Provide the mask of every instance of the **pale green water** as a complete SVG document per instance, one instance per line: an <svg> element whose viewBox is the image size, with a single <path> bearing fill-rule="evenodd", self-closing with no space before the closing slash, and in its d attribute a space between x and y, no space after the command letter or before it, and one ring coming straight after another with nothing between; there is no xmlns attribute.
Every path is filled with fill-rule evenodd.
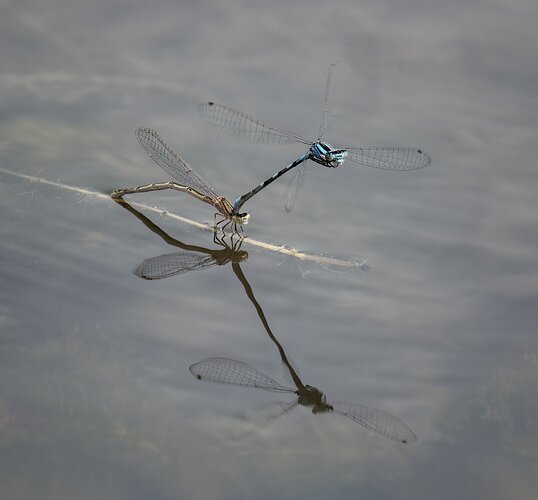
<svg viewBox="0 0 538 500"><path fill-rule="evenodd" d="M360 403L398 415L417 434L417 442L404 445L388 440L335 413L316 415L303 406L260 427L259 416L271 401L294 401L293 396L200 382L189 373L189 365L214 356L244 361L284 385L294 385L283 375L281 355L230 263L157 281L142 281L130 271L147 258L187 250L188 244L217 250L210 233L142 209L143 213L185 247L171 246L114 201L68 191L0 173L0 495L8 499L417 498L535 499L538 456L538 317L537 132L536 6L534 2L437 4L429 2L379 2L283 3L69 2L4 2L0 12L0 168L101 192L167 178L139 148L132 131L141 124L155 128L218 191L233 199L303 153L301 146L255 146L221 134L198 118L195 105L212 98L307 137L316 135L326 71L331 60L339 58L338 116L326 138L354 144L408 144L423 147L434 160L426 170L403 173L382 172L347 164L334 171L312 166L292 214L283 212L284 178L244 205L253 214L247 233L256 240L347 260L367 261L371 270L351 273L244 244L248 257L239 264L275 337L303 381L326 393L327 400ZM135 198L200 222L212 220L212 209L181 193L156 193Z"/></svg>

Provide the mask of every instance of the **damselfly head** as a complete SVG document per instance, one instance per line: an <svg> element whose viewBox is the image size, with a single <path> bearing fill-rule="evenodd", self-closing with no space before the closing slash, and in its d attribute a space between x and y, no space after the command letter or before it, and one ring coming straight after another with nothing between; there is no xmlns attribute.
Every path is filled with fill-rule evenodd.
<svg viewBox="0 0 538 500"><path fill-rule="evenodd" d="M311 407L313 414L321 413L331 411L332 408L326 402L325 394L315 387L306 384L297 392L298 396L298 403L304 406Z"/></svg>
<svg viewBox="0 0 538 500"><path fill-rule="evenodd" d="M316 414L332 412L334 410L333 406L325 402L325 400L319 404L312 407L312 413Z"/></svg>
<svg viewBox="0 0 538 500"><path fill-rule="evenodd" d="M250 214L245 212L246 213L240 213L232 215L232 222L244 225L248 224L250 218Z"/></svg>
<svg viewBox="0 0 538 500"><path fill-rule="evenodd" d="M240 263L246 261L248 258L248 252L244 250L236 250L234 254L234 260L233 258L232 262Z"/></svg>
<svg viewBox="0 0 538 500"><path fill-rule="evenodd" d="M248 252L240 249L243 238L240 237L236 242L233 242L234 233L231 238L232 246L228 245L224 240L224 238L214 240L225 247L222 250L214 254L215 259L219 265L223 265L229 262L236 263L240 263L246 261L248 258Z"/></svg>
<svg viewBox="0 0 538 500"><path fill-rule="evenodd" d="M332 147L329 145L325 143L321 142L317 141L319 142L314 143L311 148L311 152L318 156L323 157L332 151Z"/></svg>
<svg viewBox="0 0 538 500"><path fill-rule="evenodd" d="M331 157L331 161L332 163L336 163L335 167L340 165L344 162L348 155L347 151L343 149L339 149L341 150L333 150L329 153Z"/></svg>
<svg viewBox="0 0 538 500"><path fill-rule="evenodd" d="M327 167L335 168L341 165L347 157L349 153L344 149L333 149L331 145L321 142L317 142L312 145L309 152L312 154L311 159L316 162Z"/></svg>

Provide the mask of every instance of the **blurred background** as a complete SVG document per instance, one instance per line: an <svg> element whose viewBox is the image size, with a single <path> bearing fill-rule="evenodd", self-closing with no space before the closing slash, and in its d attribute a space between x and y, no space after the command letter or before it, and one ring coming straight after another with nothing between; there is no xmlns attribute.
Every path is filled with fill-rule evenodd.
<svg viewBox="0 0 538 500"><path fill-rule="evenodd" d="M538 68L536 61L538 4L530 0L453 2L405 0L309 2L213 1L0 0L0 487L6 499L76 499L399 498L536 498L538 447L538 241L537 196ZM252 217L246 231L251 238L318 256L368 263L369 269L321 265L243 243L248 258L239 264L275 336L305 382L323 391L329 400L363 404L401 417L418 438L416 443L397 444L336 413L316 415L304 406L278 418L258 418L272 401L287 400L283 395L198 381L189 373L189 366L208 357L224 357L245 362L282 384L293 386L278 350L230 263L219 266L209 257L219 248L211 233L166 216L162 210L202 222L213 221L213 209L182 193L160 192L130 197L162 211L139 210L174 239L175 246L112 200L97 196L121 187L170 180L138 146L133 130L142 125L152 127L220 193L233 200L305 152L304 145L254 145L222 133L197 115L197 103L212 100L237 108L270 124L314 139L318 133L327 71L336 60L334 105L326 140L344 144L422 147L433 159L425 170L388 173L347 162L335 171L310 163L293 212L285 213L286 175L244 205ZM175 252L209 258L207 268L156 281L142 280L130 271L145 259ZM89 190L85 193L32 181L26 175ZM195 252L186 244L209 249Z"/></svg>

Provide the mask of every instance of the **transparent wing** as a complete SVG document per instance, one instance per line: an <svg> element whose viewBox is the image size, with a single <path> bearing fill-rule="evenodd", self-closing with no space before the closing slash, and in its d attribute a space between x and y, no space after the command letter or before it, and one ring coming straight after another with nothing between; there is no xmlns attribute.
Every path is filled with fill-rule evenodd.
<svg viewBox="0 0 538 500"><path fill-rule="evenodd" d="M345 416L357 422L366 428L379 434L387 438L404 443L413 442L417 440L416 436L403 420L396 416L386 412L359 404L349 403L336 403L331 405L333 406L334 412Z"/></svg>
<svg viewBox="0 0 538 500"><path fill-rule="evenodd" d="M201 361L190 366L189 370L197 379L222 384L228 384L261 389L276 392L280 392L295 393L295 390L283 386L271 378L258 371L248 364L232 359L215 357Z"/></svg>
<svg viewBox="0 0 538 500"><path fill-rule="evenodd" d="M212 198L218 197L214 190L206 181L196 174L190 166L180 158L174 150L164 142L154 130L140 126L135 133L139 142L148 155L167 173L181 184L192 188L199 192Z"/></svg>
<svg viewBox="0 0 538 500"><path fill-rule="evenodd" d="M166 254L146 259L140 264L133 269L133 273L139 277L148 280L156 280L182 274L191 271L205 269L213 266L218 263L212 256L200 255L190 252L175 252L177 253Z"/></svg>
<svg viewBox="0 0 538 500"><path fill-rule="evenodd" d="M287 186L286 191L284 196L285 208L286 212L291 212L295 205L299 188L303 181L306 171L307 166L310 162L304 162L298 166L295 173L292 177Z"/></svg>
<svg viewBox="0 0 538 500"><path fill-rule="evenodd" d="M343 145L332 145L336 149L346 149L348 153L347 159L359 164L375 168L390 170L402 171L419 169L428 166L431 162L430 157L422 150L417 148L395 147L364 147L360 148L350 147Z"/></svg>
<svg viewBox="0 0 538 500"><path fill-rule="evenodd" d="M203 117L226 132L252 142L270 144L282 144L301 143L310 145L312 143L294 133L268 126L260 121L246 114L223 105L212 102L199 104L198 111Z"/></svg>
<svg viewBox="0 0 538 500"><path fill-rule="evenodd" d="M334 105L335 83L335 74L336 64L334 61L330 66L328 73L323 104L323 110L318 137L319 142L329 127L330 118L334 113Z"/></svg>
<svg viewBox="0 0 538 500"><path fill-rule="evenodd" d="M249 420L259 427L267 425L273 420L290 412L298 405L298 401L296 400L291 402L275 401L269 402L259 406L247 413L247 419Z"/></svg>

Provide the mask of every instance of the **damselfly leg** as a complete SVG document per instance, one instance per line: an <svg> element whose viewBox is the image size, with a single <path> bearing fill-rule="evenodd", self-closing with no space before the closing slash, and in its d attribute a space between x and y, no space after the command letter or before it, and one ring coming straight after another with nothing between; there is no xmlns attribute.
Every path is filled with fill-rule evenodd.
<svg viewBox="0 0 538 500"><path fill-rule="evenodd" d="M148 184L136 187L115 190L110 196L116 200L121 200L124 195L169 189L184 192L216 208L222 220L217 223L215 215L215 228L227 220L222 230L231 224L236 232L238 223L243 233L242 224L248 223L249 214L236 212L231 204L225 197L218 195L210 185L202 178L169 146L164 141L156 132L148 128L142 127L136 130L136 136L140 144L149 156L165 171L174 178L177 182L172 181Z"/></svg>

